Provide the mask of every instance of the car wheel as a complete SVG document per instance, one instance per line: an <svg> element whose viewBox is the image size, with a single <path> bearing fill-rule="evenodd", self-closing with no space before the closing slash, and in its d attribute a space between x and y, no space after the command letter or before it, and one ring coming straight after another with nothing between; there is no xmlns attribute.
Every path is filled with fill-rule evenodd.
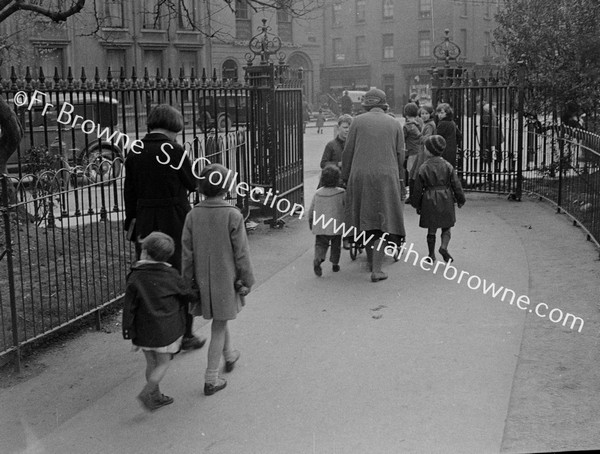
<svg viewBox="0 0 600 454"><path fill-rule="evenodd" d="M220 131L231 130L232 128L232 123L230 118L226 115L222 115L218 117L217 126L219 130Z"/></svg>
<svg viewBox="0 0 600 454"><path fill-rule="evenodd" d="M110 179L119 177L121 175L122 167L122 161L118 152L111 148L104 147L102 148L98 148L84 152L83 157L81 161L86 177L93 182L105 181Z"/></svg>

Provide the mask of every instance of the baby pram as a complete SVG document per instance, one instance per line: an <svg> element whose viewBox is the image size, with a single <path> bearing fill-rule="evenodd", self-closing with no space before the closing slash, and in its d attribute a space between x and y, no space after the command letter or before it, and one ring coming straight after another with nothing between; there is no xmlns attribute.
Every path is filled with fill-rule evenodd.
<svg viewBox="0 0 600 454"><path fill-rule="evenodd" d="M347 240L351 259L354 261L357 257L366 247L362 238L357 241L353 236L349 236L344 240ZM405 237L397 237L393 238L388 238L396 244L395 251L393 255L387 254L392 256L395 262L399 261L400 257L400 253L401 247L405 242ZM392 245L388 243L387 252L389 252L389 249Z"/></svg>

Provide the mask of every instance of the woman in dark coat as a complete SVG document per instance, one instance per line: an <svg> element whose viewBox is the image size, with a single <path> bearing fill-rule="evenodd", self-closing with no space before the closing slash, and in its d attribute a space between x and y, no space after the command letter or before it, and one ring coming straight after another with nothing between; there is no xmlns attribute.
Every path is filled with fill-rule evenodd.
<svg viewBox="0 0 600 454"><path fill-rule="evenodd" d="M142 151L130 151L125 162L125 176L124 193L126 216L124 229L130 233L128 237L135 242L137 258L139 259L141 250L139 240L144 238L153 231L160 231L170 236L175 241L175 252L169 261L176 270L181 271L181 237L186 214L192 209L188 200L188 193L196 189L196 180L192 172L191 163L184 155L183 147L175 141L177 135L183 128L183 118L180 112L171 106L165 104L155 106L148 116L147 125L150 132L142 139L143 146ZM193 316L187 315L186 330L182 345L183 349L201 348L205 341L194 337L192 333Z"/></svg>
<svg viewBox="0 0 600 454"><path fill-rule="evenodd" d="M425 140L425 145L427 149L433 156L426 160L419 170L418 177L415 182L415 198L410 197L420 216L419 226L428 229L427 240L429 253L428 255L432 263L436 260L435 251L436 233L438 228L442 228L440 253L446 262L453 260L447 249L451 236L450 229L456 222L454 204L457 203L459 208L463 206L465 202L464 193L456 172L452 165L442 158L446 144L444 139L439 135L432 135Z"/></svg>
<svg viewBox="0 0 600 454"><path fill-rule="evenodd" d="M453 115L453 111L450 105L446 103L442 103L437 106L436 111L438 121L436 129L436 133L444 138L446 143L446 149L442 157L445 159L455 168L457 167L457 151L458 145L462 140L462 134L454 121Z"/></svg>
<svg viewBox="0 0 600 454"><path fill-rule="evenodd" d="M382 270L385 248L385 238L389 236L397 241L405 236L403 215L404 177L404 136L401 124L386 113L387 107L385 92L378 89L372 89L363 97L363 106L367 112L355 118L351 125L342 157L342 179L347 182L345 225L356 229L355 236L365 231L368 239L372 236L372 242L366 246L367 256L372 269L371 280L375 282L388 278Z"/></svg>

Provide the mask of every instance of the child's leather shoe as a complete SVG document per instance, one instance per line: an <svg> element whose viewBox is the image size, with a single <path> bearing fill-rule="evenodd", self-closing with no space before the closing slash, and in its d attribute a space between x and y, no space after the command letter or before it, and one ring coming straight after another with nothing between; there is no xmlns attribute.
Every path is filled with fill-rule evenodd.
<svg viewBox="0 0 600 454"><path fill-rule="evenodd" d="M204 388L204 393L206 396L210 396L226 387L227 383L225 379L219 378L218 377L216 383L205 383Z"/></svg>

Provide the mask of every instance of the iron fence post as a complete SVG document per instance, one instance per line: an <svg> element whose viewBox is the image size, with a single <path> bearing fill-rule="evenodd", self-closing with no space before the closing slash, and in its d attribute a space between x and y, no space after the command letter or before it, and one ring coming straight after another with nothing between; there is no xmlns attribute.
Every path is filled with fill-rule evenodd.
<svg viewBox="0 0 600 454"><path fill-rule="evenodd" d="M2 198L1 202L2 204L1 209L4 223L5 233L5 243L7 263L7 271L9 286L10 307L12 331L13 344L15 348L15 373L21 374L21 357L18 327L18 318L16 302L13 255L10 219L10 204L8 194L8 179L7 175L0 176L1 182Z"/></svg>
<svg viewBox="0 0 600 454"><path fill-rule="evenodd" d="M557 210L560 214L562 203L562 186L563 180L562 176L563 172L564 143L564 136L565 132L564 130L564 126L561 124L558 129L559 130L558 135L559 154L558 171L558 181Z"/></svg>
<svg viewBox="0 0 600 454"><path fill-rule="evenodd" d="M524 60L519 61L518 78L518 104L517 113L518 117L517 134L517 170L516 193L514 199L521 202L522 192L523 168L522 164L523 152L523 142L524 138L523 134L524 122L524 111L525 89L525 65Z"/></svg>

